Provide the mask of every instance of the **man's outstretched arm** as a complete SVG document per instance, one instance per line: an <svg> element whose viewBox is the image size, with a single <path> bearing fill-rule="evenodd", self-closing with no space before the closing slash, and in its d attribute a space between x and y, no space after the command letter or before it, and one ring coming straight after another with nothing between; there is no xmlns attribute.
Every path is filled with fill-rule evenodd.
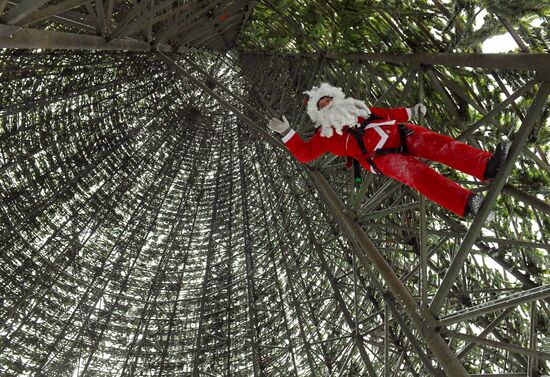
<svg viewBox="0 0 550 377"><path fill-rule="evenodd" d="M395 120L399 122L406 122L418 117L420 113L421 114L425 115L426 111L426 107L422 104L419 103L410 108L404 108L406 107L398 108L377 108L375 107L369 108L373 115L384 118L391 119Z"/></svg>
<svg viewBox="0 0 550 377"><path fill-rule="evenodd" d="M316 159L324 153L327 152L324 141L317 131L312 138L305 142L290 126L285 116L283 116L283 121L273 117L269 122L269 128L278 133L282 136L282 141L290 152L295 156L297 160L303 163L306 163Z"/></svg>

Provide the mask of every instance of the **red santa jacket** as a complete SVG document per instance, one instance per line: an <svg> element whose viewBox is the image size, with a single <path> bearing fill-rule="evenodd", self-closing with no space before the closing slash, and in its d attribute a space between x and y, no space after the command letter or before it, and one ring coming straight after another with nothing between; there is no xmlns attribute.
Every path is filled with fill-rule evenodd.
<svg viewBox="0 0 550 377"><path fill-rule="evenodd" d="M305 163L313 160L327 152L340 156L360 157L363 154L354 136L345 130L341 136L335 132L332 137L324 137L320 135L320 127L309 140L305 141L293 130L283 137L282 141L292 154L301 162ZM397 124L409 121L411 117L411 110L408 108L384 109L380 108L370 108L371 113L380 118L373 121L366 127L363 137L363 141L366 149L369 152L383 148L395 148L400 146L400 139ZM359 116L357 123L361 123L365 120Z"/></svg>

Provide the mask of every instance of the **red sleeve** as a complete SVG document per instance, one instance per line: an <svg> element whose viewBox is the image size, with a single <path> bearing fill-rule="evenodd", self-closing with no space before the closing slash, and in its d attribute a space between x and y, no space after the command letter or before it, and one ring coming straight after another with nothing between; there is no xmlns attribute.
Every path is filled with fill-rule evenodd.
<svg viewBox="0 0 550 377"><path fill-rule="evenodd" d="M283 139L283 141L288 150L294 155L297 160L303 163L309 162L317 158L327 151L326 146L323 139L318 131L307 141L305 141L292 129Z"/></svg>
<svg viewBox="0 0 550 377"><path fill-rule="evenodd" d="M374 115L382 118L387 119L395 120L399 122L406 122L410 120L411 111L407 108L397 108L393 109L383 108L377 108L373 107L369 109Z"/></svg>

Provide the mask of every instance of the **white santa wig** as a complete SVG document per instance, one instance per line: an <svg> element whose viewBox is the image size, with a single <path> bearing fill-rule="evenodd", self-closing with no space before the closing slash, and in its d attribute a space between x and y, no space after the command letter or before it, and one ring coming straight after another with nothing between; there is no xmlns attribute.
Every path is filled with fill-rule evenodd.
<svg viewBox="0 0 550 377"><path fill-rule="evenodd" d="M309 96L307 107L307 113L315 124L316 128L321 127L321 136L328 137L332 137L334 129L338 134L342 135L342 129L344 126L355 127L357 123L357 118L362 117L366 118L371 114L367 106L364 102L350 98L346 98L341 88L333 86L327 83L322 83L319 87L314 86L311 90L303 92ZM322 109L318 109L318 101L324 97L332 97L331 103Z"/></svg>

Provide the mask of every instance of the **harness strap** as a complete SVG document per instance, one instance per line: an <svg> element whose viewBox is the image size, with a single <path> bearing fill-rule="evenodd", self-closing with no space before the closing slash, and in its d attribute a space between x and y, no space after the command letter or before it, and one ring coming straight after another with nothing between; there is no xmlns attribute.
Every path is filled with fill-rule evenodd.
<svg viewBox="0 0 550 377"><path fill-rule="evenodd" d="M355 137L356 141L360 148L362 153L362 157L370 164L377 173L381 174L380 170L376 166L373 160L373 158L384 155L398 153L407 153L406 137L415 132L410 130L403 124L399 124L398 128L400 139L400 146L395 148L384 148L369 152L366 149L363 139L364 132L366 127L371 121L381 117L372 116L363 122L360 127L353 128L349 128L348 131L350 133ZM359 163L353 158L354 168L354 173L359 167ZM355 177L357 183L357 174L353 173Z"/></svg>

